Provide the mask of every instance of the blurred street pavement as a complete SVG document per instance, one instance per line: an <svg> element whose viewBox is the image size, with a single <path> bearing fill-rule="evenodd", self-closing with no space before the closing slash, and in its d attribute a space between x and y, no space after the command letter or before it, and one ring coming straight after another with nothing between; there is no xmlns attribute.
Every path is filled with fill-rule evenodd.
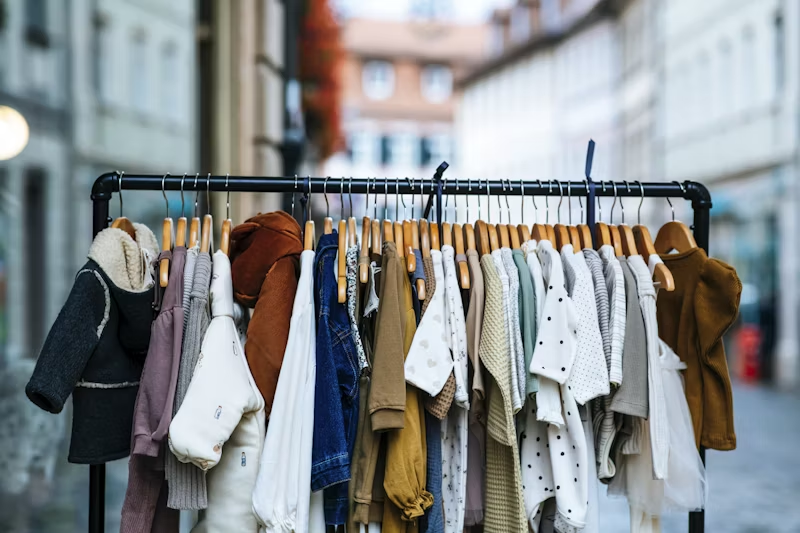
<svg viewBox="0 0 800 533"><path fill-rule="evenodd" d="M782 393L765 387L734 384L734 397L737 450L730 452L708 451L706 456L710 495L706 516L706 533L800 533L800 507L797 500L800 495L800 397L795 393ZM629 532L628 506L625 500L605 497L605 488L601 487L600 523L602 533ZM688 514L663 516L662 533L684 533L688 531Z"/></svg>

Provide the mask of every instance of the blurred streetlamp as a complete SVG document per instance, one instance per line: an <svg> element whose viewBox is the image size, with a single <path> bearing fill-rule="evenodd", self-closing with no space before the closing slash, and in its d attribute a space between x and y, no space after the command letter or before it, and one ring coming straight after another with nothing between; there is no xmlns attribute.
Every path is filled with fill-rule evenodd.
<svg viewBox="0 0 800 533"><path fill-rule="evenodd" d="M12 108L5 106L0 106L0 161L8 160L16 156L23 151L29 141L29 127L27 122L23 116L19 112Z"/></svg>

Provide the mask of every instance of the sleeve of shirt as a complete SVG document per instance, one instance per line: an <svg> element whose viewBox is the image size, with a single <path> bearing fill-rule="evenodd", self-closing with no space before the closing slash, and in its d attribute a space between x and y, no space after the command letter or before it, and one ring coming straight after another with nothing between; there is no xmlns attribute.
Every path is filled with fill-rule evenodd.
<svg viewBox="0 0 800 533"><path fill-rule="evenodd" d="M374 431L387 431L393 429L402 429L404 425L404 414L406 402L406 386L404 372L404 334L403 330L400 288L397 283L400 261L385 254L381 274L381 284L380 305L378 310L373 361L372 379L369 392L368 407Z"/></svg>
<svg viewBox="0 0 800 533"><path fill-rule="evenodd" d="M98 273L89 269L79 271L71 291L48 335L39 356L34 372L26 387L26 394L31 401L43 410L53 413L60 413L67 399L82 376L84 369L95 349L109 319L110 305L110 296L107 286Z"/></svg>

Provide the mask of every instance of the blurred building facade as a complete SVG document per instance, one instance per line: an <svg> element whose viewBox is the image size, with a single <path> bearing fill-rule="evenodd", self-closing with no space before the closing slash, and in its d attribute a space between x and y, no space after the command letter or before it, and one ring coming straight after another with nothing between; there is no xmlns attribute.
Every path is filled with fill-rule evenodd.
<svg viewBox="0 0 800 533"><path fill-rule="evenodd" d="M761 374L785 387L797 384L800 349L798 267L796 258L800 164L800 79L800 6L797 2L777 0L692 2L687 0L664 1L658 47L663 53L662 124L656 146L662 151L665 178L672 180L698 180L710 187L714 200L711 252L735 265L744 285L741 322L759 327L762 339Z"/></svg>
<svg viewBox="0 0 800 533"><path fill-rule="evenodd" d="M542 0L538 2L519 0L510 8L495 12L489 43L492 57L466 77L457 114L457 151L463 155L462 168L473 179L499 173L512 179L582 179L587 139L598 141L592 176L598 180L698 180L708 185L714 198L711 253L735 265L745 285L741 322L758 325L762 336L762 376L787 386L798 383L800 296L795 255L800 157L799 120L800 4L778 0L693 2L689 0ZM644 203L643 217L657 225L670 213L666 204ZM690 217L688 206L677 204L678 217ZM610 205L604 201L603 218L608 219Z"/></svg>
<svg viewBox="0 0 800 533"><path fill-rule="evenodd" d="M454 152L454 106L457 83L468 70L476 66L485 54L487 29L486 25L459 25L432 18L413 18L401 21L354 19L345 20L343 42L346 54L342 71L342 121L347 143L346 151L336 154L325 163L324 173L331 176L430 177L436 167L443 159L453 164Z"/></svg>
<svg viewBox="0 0 800 533"><path fill-rule="evenodd" d="M70 196L72 149L72 93L70 85L71 73L68 68L72 31L69 25L67 3L56 2L12 0L3 3L0 10L0 104L14 108L27 119L30 129L29 143L22 153L9 161L0 162L0 190L2 194L2 220L4 229L0 238L0 297L0 362L35 356L49 325L59 310L68 289L69 271L68 258L72 251L69 235L73 235L75 207L64 199Z"/></svg>

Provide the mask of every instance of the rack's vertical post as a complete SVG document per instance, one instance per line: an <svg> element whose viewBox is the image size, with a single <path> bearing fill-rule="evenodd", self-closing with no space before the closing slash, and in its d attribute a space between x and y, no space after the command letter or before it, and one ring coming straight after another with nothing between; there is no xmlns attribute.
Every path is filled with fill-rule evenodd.
<svg viewBox="0 0 800 533"><path fill-rule="evenodd" d="M105 487L105 464L94 464L90 466L89 479L89 505L88 528L89 533L104 533ZM93 189L91 197L93 204L93 237L107 227L109 218L109 202L111 194L110 188L112 185L110 181L98 180ZM103 190L103 182L107 183L107 190Z"/></svg>
<svg viewBox="0 0 800 533"><path fill-rule="evenodd" d="M710 212L712 205L710 193L704 185L694 182L689 182L684 184L683 189L689 193L694 213L693 220L693 233L698 246L709 253L710 228ZM704 533L705 523L705 519L704 510L689 513L689 533ZM704 465L706 464L705 448L701 447L699 451L701 459Z"/></svg>

